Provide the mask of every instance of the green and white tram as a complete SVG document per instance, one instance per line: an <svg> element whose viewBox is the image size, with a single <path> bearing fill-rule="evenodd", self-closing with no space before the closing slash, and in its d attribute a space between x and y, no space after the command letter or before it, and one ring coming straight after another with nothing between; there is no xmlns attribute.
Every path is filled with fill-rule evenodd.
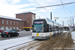
<svg viewBox="0 0 75 50"><path fill-rule="evenodd" d="M33 23L32 30L33 30L32 33L32 38L35 39L46 39L50 38L54 35L58 34L58 32L59 28L58 23L55 22L47 18L45 19L35 19Z"/></svg>

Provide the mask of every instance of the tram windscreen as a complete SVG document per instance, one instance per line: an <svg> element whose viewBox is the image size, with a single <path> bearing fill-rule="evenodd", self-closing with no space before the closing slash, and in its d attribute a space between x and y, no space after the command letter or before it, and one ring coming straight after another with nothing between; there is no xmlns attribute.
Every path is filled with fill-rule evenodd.
<svg viewBox="0 0 75 50"><path fill-rule="evenodd" d="M43 32L43 22L41 21L37 22L34 22L34 25L33 32Z"/></svg>

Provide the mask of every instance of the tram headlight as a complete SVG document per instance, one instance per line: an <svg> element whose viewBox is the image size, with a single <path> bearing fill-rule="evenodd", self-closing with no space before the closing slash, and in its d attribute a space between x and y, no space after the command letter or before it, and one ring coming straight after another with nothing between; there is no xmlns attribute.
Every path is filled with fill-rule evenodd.
<svg viewBox="0 0 75 50"><path fill-rule="evenodd" d="M43 33L42 35L44 35Z"/></svg>
<svg viewBox="0 0 75 50"><path fill-rule="evenodd" d="M34 35L34 34L33 33L33 35Z"/></svg>

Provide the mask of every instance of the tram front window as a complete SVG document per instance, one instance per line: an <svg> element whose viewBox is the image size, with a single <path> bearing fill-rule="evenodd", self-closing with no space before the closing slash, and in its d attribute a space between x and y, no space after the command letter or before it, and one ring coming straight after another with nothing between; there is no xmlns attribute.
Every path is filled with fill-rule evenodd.
<svg viewBox="0 0 75 50"><path fill-rule="evenodd" d="M34 24L33 32L43 32L43 24Z"/></svg>

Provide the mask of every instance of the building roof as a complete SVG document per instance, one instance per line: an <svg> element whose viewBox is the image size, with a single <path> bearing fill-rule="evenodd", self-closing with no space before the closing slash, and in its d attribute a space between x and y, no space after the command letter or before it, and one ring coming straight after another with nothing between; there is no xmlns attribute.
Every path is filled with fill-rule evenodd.
<svg viewBox="0 0 75 50"><path fill-rule="evenodd" d="M5 16L1 16L0 14L0 18L1 18L9 19L16 20L22 21L22 19L14 18Z"/></svg>
<svg viewBox="0 0 75 50"><path fill-rule="evenodd" d="M36 13L28 12L24 12L20 13L17 14L23 14L30 13L34 14Z"/></svg>

